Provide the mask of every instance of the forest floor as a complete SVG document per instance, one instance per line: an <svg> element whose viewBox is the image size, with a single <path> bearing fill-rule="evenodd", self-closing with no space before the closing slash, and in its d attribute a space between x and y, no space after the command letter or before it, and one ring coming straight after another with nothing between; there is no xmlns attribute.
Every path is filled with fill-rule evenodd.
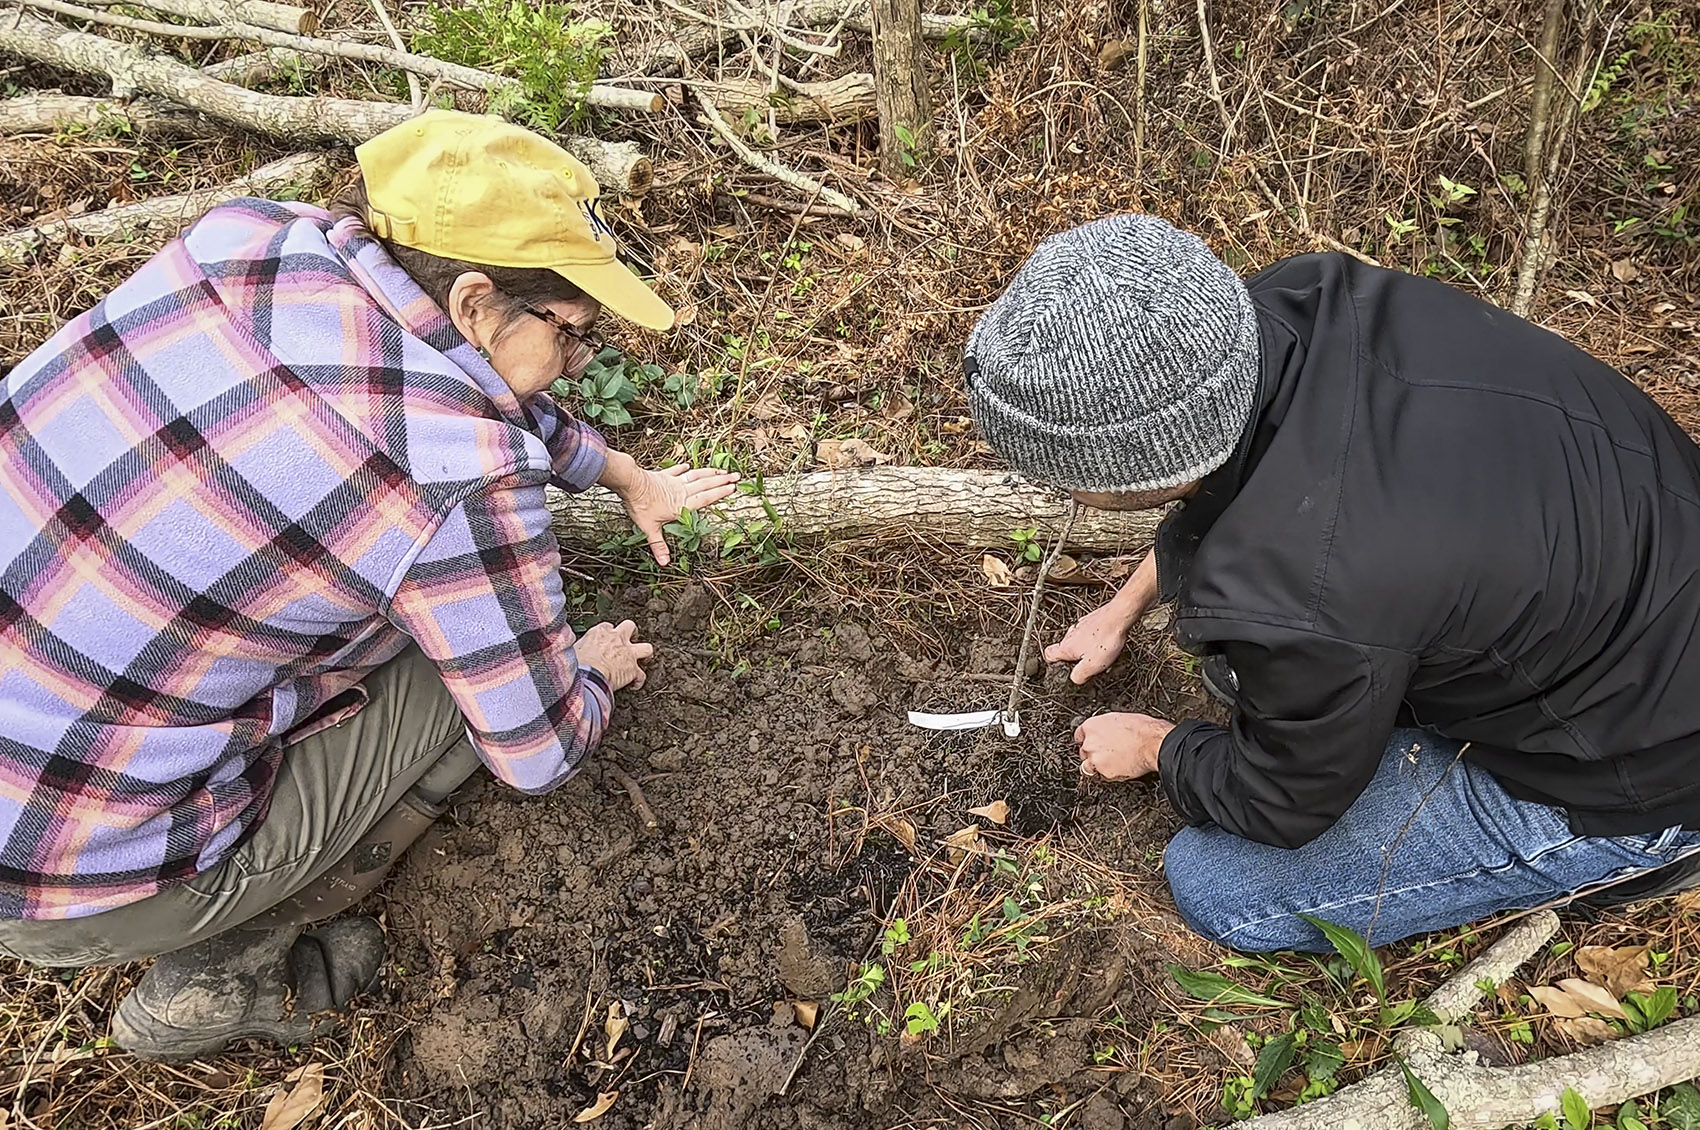
<svg viewBox="0 0 1700 1130"><path fill-rule="evenodd" d="M1044 671L1017 745L992 732L939 736L908 726L905 711L997 706L1012 670L1028 586L989 584L985 549L914 536L795 547L688 547L662 572L619 544L571 559L578 619L630 614L659 648L650 687L628 699L595 763L547 799L475 785L370 904L391 933L393 964L342 1034L306 1049L239 1048L214 1062L167 1068L129 1060L106 1041L107 1019L140 968L47 972L0 961L0 1127L289 1127L298 1112L328 1128L546 1127L588 1118L607 1127L1196 1127L1291 1104L1369 1072L1392 1055L1379 1004L1341 960L1236 957L1207 947L1177 919L1160 868L1174 820L1151 785L1083 786L1073 769L1072 720L1098 709L1137 709L1173 718L1211 712L1190 664L1153 620L1114 670L1085 690ZM1511 304L1533 204L1524 153L1543 4L1398 0L1374 11L1300 0L1276 8L1235 0L1203 6L1122 0L1031 11L1005 0L981 11L982 42L936 45L937 156L907 184L877 174L873 123L741 124L774 154L860 202L851 216L787 192L730 156L676 89L662 114L585 123L602 137L637 139L656 162L654 189L603 209L684 315L671 335L623 335L601 371L621 377L573 405L608 419L611 442L654 464L686 459L770 475L876 460L897 465L994 466L970 424L958 367L966 331L1043 236L1116 211L1152 211L1196 231L1247 274L1288 255L1342 249ZM1692 8L1670 3L1606 9L1569 48L1591 60L1553 182L1543 270L1530 316L1615 365L1700 435L1700 41ZM1564 915L1560 936L1475 1021L1506 1063L1553 1055L1627 1032L1643 1020L1559 1017L1523 989L1577 976L1700 1013L1700 907L1672 899L1596 916ZM117 129L0 137L0 231L220 182L300 147L233 132L161 143ZM146 260L159 239L68 246L11 268L0 291L0 374ZM1384 948L1388 1000L1417 999L1494 939L1498 923ZM1080 584L1052 587L1039 626L1047 640L1111 590L1140 547L1080 561ZM675 26L677 4L606 4L613 78ZM1594 1111L1598 1126L1700 1126L1700 1094L1678 1090L1633 1111ZM0 57L0 93L105 93L101 84ZM397 75L337 64L311 76L318 89L391 98L406 93ZM1236 982L1231 1012L1199 1000L1197 970ZM867 40L852 39L815 77L868 69ZM370 10L342 0L323 26L372 33ZM1299 1031L1310 1049L1270 1078L1270 1046ZM1014 531L990 556L1020 572L1030 543ZM636 808L607 766L639 781L651 813Z"/></svg>

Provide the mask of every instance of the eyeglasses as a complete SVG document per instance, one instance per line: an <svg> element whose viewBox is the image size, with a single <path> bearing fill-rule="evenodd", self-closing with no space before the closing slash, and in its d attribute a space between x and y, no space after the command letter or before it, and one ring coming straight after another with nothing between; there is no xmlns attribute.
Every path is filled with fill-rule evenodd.
<svg viewBox="0 0 1700 1130"><path fill-rule="evenodd" d="M524 309L553 328L565 338L568 344L566 363L562 374L575 378L606 346L606 339L600 334L593 331L579 329L551 311L540 307L526 305Z"/></svg>

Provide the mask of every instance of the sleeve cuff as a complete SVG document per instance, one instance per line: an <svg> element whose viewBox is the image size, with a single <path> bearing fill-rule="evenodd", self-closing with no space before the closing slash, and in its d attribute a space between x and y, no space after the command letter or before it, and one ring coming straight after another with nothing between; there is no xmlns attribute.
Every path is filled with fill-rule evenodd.
<svg viewBox="0 0 1700 1130"><path fill-rule="evenodd" d="M580 493L597 483L605 470L607 459L607 444L605 438L593 427L580 421L568 420L565 431L574 438L565 441L568 448L565 458L556 457L555 476L556 485L571 493Z"/></svg>
<svg viewBox="0 0 1700 1130"><path fill-rule="evenodd" d="M1199 720L1188 720L1178 724L1166 735L1160 748L1158 763L1159 779L1165 795L1174 811L1190 825L1208 824L1209 818L1196 796L1189 780L1189 769L1193 754L1199 745L1213 737L1226 732L1219 726Z"/></svg>

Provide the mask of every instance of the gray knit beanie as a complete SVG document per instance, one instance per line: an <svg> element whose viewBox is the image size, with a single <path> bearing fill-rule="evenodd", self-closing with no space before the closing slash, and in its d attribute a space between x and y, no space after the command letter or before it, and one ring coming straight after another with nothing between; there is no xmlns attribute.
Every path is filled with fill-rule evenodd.
<svg viewBox="0 0 1700 1130"><path fill-rule="evenodd" d="M1238 443L1259 392L1259 349L1256 317L1247 287L1200 239L1150 215L1117 215L1045 239L1022 267L1011 286L980 318L968 338L966 365L973 414L985 438L1002 457L1026 477L1067 489L1093 491L1142 491L1178 486L1200 478L1224 464Z"/></svg>

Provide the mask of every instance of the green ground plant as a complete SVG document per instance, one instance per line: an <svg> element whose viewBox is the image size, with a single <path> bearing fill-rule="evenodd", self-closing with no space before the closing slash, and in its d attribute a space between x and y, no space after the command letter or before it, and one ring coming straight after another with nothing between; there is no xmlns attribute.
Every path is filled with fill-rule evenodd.
<svg viewBox="0 0 1700 1130"><path fill-rule="evenodd" d="M517 79L520 85L491 96L490 110L545 131L555 132L567 125L581 125L587 114L583 93L595 79L613 33L606 21L577 19L573 6L545 1L532 5L519 0L478 0L462 8L434 2L424 11L425 30L415 38L415 50L452 62L488 70Z"/></svg>

